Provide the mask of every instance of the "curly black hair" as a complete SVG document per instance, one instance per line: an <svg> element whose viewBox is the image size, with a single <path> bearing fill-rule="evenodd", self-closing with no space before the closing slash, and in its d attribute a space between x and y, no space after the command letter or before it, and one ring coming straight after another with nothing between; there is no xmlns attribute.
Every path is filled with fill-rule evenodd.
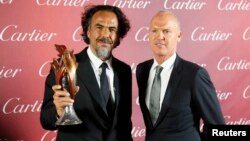
<svg viewBox="0 0 250 141"><path fill-rule="evenodd" d="M130 29L130 23L126 16L118 7L107 5L93 5L86 7L86 8L84 13L82 13L81 22L82 27L83 31L83 33L81 34L85 43L88 44L90 43L90 41L87 35L87 31L91 23L91 20L94 14L99 11L109 11L115 13L118 19L118 27L117 40L115 46L115 47L119 45L120 44L120 40L125 37L127 33Z"/></svg>

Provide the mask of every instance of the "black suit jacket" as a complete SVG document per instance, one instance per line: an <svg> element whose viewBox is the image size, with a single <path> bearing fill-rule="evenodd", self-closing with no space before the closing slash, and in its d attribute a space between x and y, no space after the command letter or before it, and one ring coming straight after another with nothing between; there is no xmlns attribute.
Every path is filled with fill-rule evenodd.
<svg viewBox="0 0 250 141"><path fill-rule="evenodd" d="M193 63L186 61L182 59L177 55L167 88L165 94L160 113L155 125L152 124L148 108L147 107L145 101L147 83L150 69L153 63L153 60L149 60L139 64L137 67L136 73L137 81L139 89L139 99L140 105L144 120L146 128L146 141L158 141L156 140L165 141L199 141L203 138L200 132L200 119L204 119L204 127L209 124L224 124L224 119L220 107L216 94L215 89L212 83L206 70L203 68ZM206 128L203 130L206 131Z"/></svg>
<svg viewBox="0 0 250 141"><path fill-rule="evenodd" d="M111 121L108 117L105 106L102 105L102 101L98 84L87 53L87 47L83 51L76 55L76 59L79 64L77 71L77 84L80 88L79 92L76 95L74 105L75 110L80 119L84 122L80 125L60 126L55 126L56 119L56 111L55 106L53 103L53 92L52 87L55 83L54 74L52 69L46 79L45 88L44 99L43 103L40 117L41 125L46 129L50 130L54 130L58 129L58 133L57 138L58 141L132 141L131 133L132 125L131 119L132 107L132 77L131 70L130 66L124 63L113 57L112 62L114 73L114 81L115 101L116 107L113 120Z"/></svg>

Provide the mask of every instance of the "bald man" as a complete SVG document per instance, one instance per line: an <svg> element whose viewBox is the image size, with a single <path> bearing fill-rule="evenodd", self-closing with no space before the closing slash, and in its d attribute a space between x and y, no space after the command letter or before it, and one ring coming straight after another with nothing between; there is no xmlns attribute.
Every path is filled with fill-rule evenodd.
<svg viewBox="0 0 250 141"><path fill-rule="evenodd" d="M206 140L207 125L212 124L225 124L221 108L217 98L215 88L206 70L198 65L183 59L177 54L177 46L181 39L182 33L181 35L180 23L177 17L172 13L168 11L160 11L154 15L150 23L149 36L150 47L153 53L153 58L138 64L136 71L136 76L139 89L139 98L140 106L143 116L146 128L146 134L145 141L200 141ZM201 130L200 125L204 122L203 130Z"/></svg>

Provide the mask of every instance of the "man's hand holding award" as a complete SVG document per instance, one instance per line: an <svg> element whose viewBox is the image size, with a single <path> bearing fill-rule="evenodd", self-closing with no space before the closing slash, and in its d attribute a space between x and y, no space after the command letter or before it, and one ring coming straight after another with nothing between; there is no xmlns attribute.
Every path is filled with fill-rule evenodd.
<svg viewBox="0 0 250 141"><path fill-rule="evenodd" d="M56 83L57 85L61 85L62 87L62 89L66 89L70 94L71 99L75 99L75 96L78 91L78 87L76 85L76 70L78 66L78 64L76 61L76 59L73 53L73 51L69 51L64 45L55 45L56 49L59 52L58 57L59 55L59 59L53 59L53 61L51 64L51 66L54 71ZM62 116L57 120L56 125L70 125L81 124L82 122L78 117L75 112L75 111L72 104L71 106L67 106L65 107L63 116Z"/></svg>

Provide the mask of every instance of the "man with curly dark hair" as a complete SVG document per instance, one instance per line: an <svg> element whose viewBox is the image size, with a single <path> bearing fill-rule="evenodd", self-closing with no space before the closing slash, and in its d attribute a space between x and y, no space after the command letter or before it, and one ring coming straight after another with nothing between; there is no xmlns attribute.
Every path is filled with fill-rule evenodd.
<svg viewBox="0 0 250 141"><path fill-rule="evenodd" d="M79 89L73 101L66 90L61 90L61 85L55 85L55 75L53 71L50 72L46 80L44 98L40 117L42 128L49 130L58 130L57 139L59 141L128 141L132 141L131 131L132 127L131 115L132 113L132 75L130 66L119 60L112 55L112 51L120 44L120 40L124 38L130 29L130 24L128 20L121 10L118 7L106 5L98 5L94 6L88 7L82 15L81 22L83 31L82 35L83 39L88 46L79 53L75 55L78 66L76 72L77 85ZM55 124L58 118L64 115L64 106L73 105L77 115L81 120L83 124L64 126L58 126ZM103 81L104 79L109 81Z"/></svg>

